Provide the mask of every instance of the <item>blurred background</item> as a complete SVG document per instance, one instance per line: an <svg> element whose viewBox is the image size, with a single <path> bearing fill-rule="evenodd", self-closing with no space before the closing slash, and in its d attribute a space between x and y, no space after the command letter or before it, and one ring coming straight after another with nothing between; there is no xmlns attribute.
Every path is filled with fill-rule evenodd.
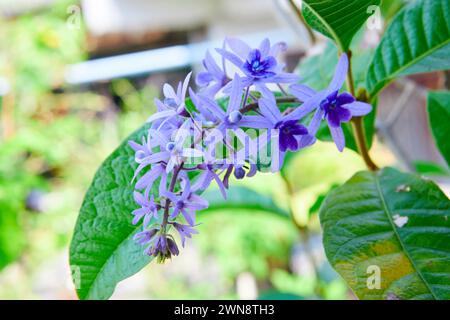
<svg viewBox="0 0 450 320"><path fill-rule="evenodd" d="M0 299L76 299L68 264L68 246L83 197L97 168L108 155L155 110L153 99L159 96L163 82L175 84L190 70L198 71L206 49L220 46L225 36L236 36L257 45L264 37L289 43L289 50L283 58L291 71L300 72L318 81L331 75L334 65L326 65L316 56L327 48L327 41L304 27L293 1L279 0L23 0L0 0ZM164 265L153 264L118 286L113 299L351 299L353 295L324 258L317 212L327 191L344 182L365 165L352 150L339 155L331 143L318 143L315 147L301 152L291 159L283 175L259 175L244 182L233 183L262 194L284 210L292 211L294 218L256 210L218 210L200 216L200 232L180 255ZM448 193L449 175L441 156L434 146L426 114L426 89L448 89L448 73L435 73L402 79L389 87L380 98L376 123L378 137L372 148L372 154L379 164L396 166L430 176ZM378 43L383 27L403 4L403 0L390 0L383 4L380 29L365 28L358 37L358 48L369 53L358 58L367 66L372 48ZM302 70L302 64L309 59L317 59L317 70Z"/></svg>

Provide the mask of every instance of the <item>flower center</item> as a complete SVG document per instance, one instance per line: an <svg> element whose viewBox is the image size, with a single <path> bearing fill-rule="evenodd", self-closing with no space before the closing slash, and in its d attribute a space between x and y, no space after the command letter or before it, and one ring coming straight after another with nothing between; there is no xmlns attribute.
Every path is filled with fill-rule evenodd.
<svg viewBox="0 0 450 320"><path fill-rule="evenodd" d="M166 146L166 150L170 152L174 150L176 146L174 142L169 142Z"/></svg>
<svg viewBox="0 0 450 320"><path fill-rule="evenodd" d="M182 209L184 208L184 202L183 201L179 201L176 203L176 207L181 210Z"/></svg>
<svg viewBox="0 0 450 320"><path fill-rule="evenodd" d="M234 111L230 113L228 117L228 122L231 124L235 124L239 123L242 119L243 115L238 111Z"/></svg>

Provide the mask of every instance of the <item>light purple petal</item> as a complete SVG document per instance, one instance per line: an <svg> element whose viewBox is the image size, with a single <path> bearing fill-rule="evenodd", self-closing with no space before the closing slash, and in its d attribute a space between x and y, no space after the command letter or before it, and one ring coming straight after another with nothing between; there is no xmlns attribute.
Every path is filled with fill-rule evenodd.
<svg viewBox="0 0 450 320"><path fill-rule="evenodd" d="M251 48L251 47L241 40L237 38L227 38L226 42L232 51L244 60L246 59L252 49Z"/></svg>
<svg viewBox="0 0 450 320"><path fill-rule="evenodd" d="M309 98L313 97L316 93L316 91L309 87L305 85L301 84L295 84L291 86L290 87L290 92L297 98L301 101L307 101Z"/></svg>
<svg viewBox="0 0 450 320"><path fill-rule="evenodd" d="M259 104L259 108L262 114L274 125L281 120L281 113L278 108L278 107L273 99L261 98L258 103Z"/></svg>
<svg viewBox="0 0 450 320"><path fill-rule="evenodd" d="M315 136L318 130L323 119L325 113L324 112L321 108L318 108L310 123L308 127L308 131L309 135Z"/></svg>
<svg viewBox="0 0 450 320"><path fill-rule="evenodd" d="M345 135L344 137L343 129L340 127L333 127L329 126L330 131L333 139L339 151L341 152L344 150L345 146Z"/></svg>
<svg viewBox="0 0 450 320"><path fill-rule="evenodd" d="M292 120L297 120L301 119L314 110L318 107L319 107L321 101L326 98L327 94L327 92L326 91L322 91L315 95L311 98L306 100L302 105L297 108L292 112L284 117L283 120L287 121Z"/></svg>
<svg viewBox="0 0 450 320"><path fill-rule="evenodd" d="M214 59L209 51L209 49L206 54L204 62L206 67L210 73L218 79L220 79L224 74Z"/></svg>
<svg viewBox="0 0 450 320"><path fill-rule="evenodd" d="M273 124L269 121L263 117L259 116L243 116L242 120L239 122L239 126L242 127L246 128L261 129L272 128Z"/></svg>
<svg viewBox="0 0 450 320"><path fill-rule="evenodd" d="M356 101L358 102L356 102L342 106L351 111L352 116L364 116L371 112L372 111L372 107L370 104Z"/></svg>
<svg viewBox="0 0 450 320"><path fill-rule="evenodd" d="M272 91L269 89L268 88L264 83L258 82L259 83L255 83L256 89L261 93L263 97L270 99L274 99L274 95Z"/></svg>
<svg viewBox="0 0 450 320"><path fill-rule="evenodd" d="M164 83L163 90L164 95L166 98L170 98L173 99L178 100L178 98L172 86L166 83L165 85Z"/></svg>
<svg viewBox="0 0 450 320"><path fill-rule="evenodd" d="M346 79L349 65L348 56L344 53L341 57L336 68L335 74L333 79L330 84L329 89L330 92L339 91L342 87Z"/></svg>
<svg viewBox="0 0 450 320"><path fill-rule="evenodd" d="M177 114L175 110L168 110L164 111L161 111L154 114L147 119L147 122L150 123L154 122L154 121L172 116L174 116Z"/></svg>
<svg viewBox="0 0 450 320"><path fill-rule="evenodd" d="M187 91L189 84L192 73L192 70L186 77L183 83L181 95L180 99L181 97L182 101L186 96ZM180 102L184 103L184 101L183 101Z"/></svg>
<svg viewBox="0 0 450 320"><path fill-rule="evenodd" d="M270 48L270 43L269 39L265 38L261 43L259 47L260 52L263 59L267 57L269 55L271 47Z"/></svg>
<svg viewBox="0 0 450 320"><path fill-rule="evenodd" d="M200 100L204 103L206 108L208 108L212 113L217 115L217 117L223 118L225 117L225 113L222 109L216 102L209 98L203 96L199 96Z"/></svg>
<svg viewBox="0 0 450 320"><path fill-rule="evenodd" d="M227 114L229 114L234 111L238 111L240 108L242 100L242 91L241 78L236 73L235 77L232 82L233 83L228 105Z"/></svg>
<svg viewBox="0 0 450 320"><path fill-rule="evenodd" d="M195 224L195 214L193 212L189 212L183 209L181 211L184 217L190 226L194 226Z"/></svg>
<svg viewBox="0 0 450 320"><path fill-rule="evenodd" d="M269 78L268 79L266 82L275 83L295 83L301 80L301 77L297 75L290 73L281 73Z"/></svg>
<svg viewBox="0 0 450 320"><path fill-rule="evenodd" d="M151 187L156 179L162 174L163 170L164 169L160 166L156 166L153 168L143 176L140 178L136 184L136 189L143 189L148 187L152 188Z"/></svg>
<svg viewBox="0 0 450 320"><path fill-rule="evenodd" d="M220 54L226 59L242 70L244 63L239 57L229 52L222 49L216 49L216 51Z"/></svg>
<svg viewBox="0 0 450 320"><path fill-rule="evenodd" d="M141 206L145 206L147 202L144 196L140 193L135 191L134 193L133 191L133 195L135 202Z"/></svg>

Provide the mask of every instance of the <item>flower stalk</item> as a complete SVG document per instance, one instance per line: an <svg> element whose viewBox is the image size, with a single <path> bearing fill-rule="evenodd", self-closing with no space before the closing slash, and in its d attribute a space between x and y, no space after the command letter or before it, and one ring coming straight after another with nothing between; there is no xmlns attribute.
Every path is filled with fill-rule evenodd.
<svg viewBox="0 0 450 320"><path fill-rule="evenodd" d="M369 150L365 136L363 122L363 117L354 117L351 121L352 128L356 142L359 153L363 159L365 163L367 168L371 171L378 171L379 167L375 164L370 155ZM352 63L352 52L350 49L347 54L349 61L349 66L347 76L347 85L351 95L355 96L355 90L353 74ZM368 99L364 99L365 103Z"/></svg>

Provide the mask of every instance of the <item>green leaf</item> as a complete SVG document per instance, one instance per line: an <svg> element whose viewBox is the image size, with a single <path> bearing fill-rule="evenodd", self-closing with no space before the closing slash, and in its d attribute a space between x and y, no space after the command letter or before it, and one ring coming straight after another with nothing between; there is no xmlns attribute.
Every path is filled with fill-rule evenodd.
<svg viewBox="0 0 450 320"><path fill-rule="evenodd" d="M10 263L14 261L19 257L23 250L25 245L25 239L22 227L19 222L19 214L17 206L13 205L6 199L2 199L2 188L0 188L0 270L1 270ZM9 193L5 193L5 198L11 194ZM1 176L0 181L1 183Z"/></svg>
<svg viewBox="0 0 450 320"><path fill-rule="evenodd" d="M227 199L223 199L222 195L219 191L215 190L205 192L203 196L209 203L209 207L201 212L217 211L218 210L227 209L257 211L261 211L274 213L280 216L290 218L289 213L285 210L276 205L272 198L245 187L238 186L229 188L227 194Z"/></svg>
<svg viewBox="0 0 450 320"><path fill-rule="evenodd" d="M367 84L372 99L387 85L397 77L414 74L449 69L450 65L450 23L450 2L446 0L420 0L406 6L393 20L382 39L369 68Z"/></svg>
<svg viewBox="0 0 450 320"><path fill-rule="evenodd" d="M320 213L321 222L324 232L324 247L329 261L347 282L360 299L450 299L450 201L433 182L422 179L417 176L403 173L391 168L386 168L377 173L369 172L359 172L344 185L332 191L323 204ZM371 277L377 267L381 273L379 290Z"/></svg>
<svg viewBox="0 0 450 320"><path fill-rule="evenodd" d="M434 92L428 94L428 110L430 122L433 134L436 141L438 147L441 153L447 162L450 167L450 139L449 141L450 133L450 92Z"/></svg>
<svg viewBox="0 0 450 320"><path fill-rule="evenodd" d="M418 174L432 176L441 176L441 177L445 176L449 176L450 174L449 170L442 167L441 166L434 163L422 161L414 161L413 164L415 169Z"/></svg>
<svg viewBox="0 0 450 320"><path fill-rule="evenodd" d="M313 28L328 37L334 40L341 52L346 52L349 48L353 38L358 31L373 12L368 9L372 6L380 4L380 0L342 0L338 1L334 0L303 0L303 14L308 24Z"/></svg>
<svg viewBox="0 0 450 320"><path fill-rule="evenodd" d="M142 228L131 224L131 213L136 207L133 198L134 187L131 181L135 169L134 152L127 144L128 140L140 141L141 137L146 134L147 126L144 126L133 134L107 158L96 174L82 204L70 248L70 263L74 282L77 288L77 293L80 299L107 299L112 295L117 283L139 271L152 260L144 255L142 248L133 241L133 236Z"/></svg>

